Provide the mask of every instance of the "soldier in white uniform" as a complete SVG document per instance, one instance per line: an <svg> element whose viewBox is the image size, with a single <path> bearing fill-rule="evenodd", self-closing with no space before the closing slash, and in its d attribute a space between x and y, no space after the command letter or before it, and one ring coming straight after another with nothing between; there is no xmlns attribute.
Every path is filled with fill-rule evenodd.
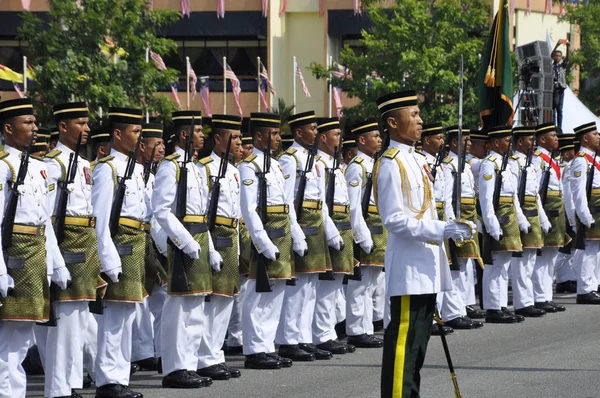
<svg viewBox="0 0 600 398"><path fill-rule="evenodd" d="M576 247L574 262L578 266L577 279L577 304L600 304L600 295L598 291L598 277L600 262L600 222L598 208L600 200L600 157L594 157L600 145L600 138L595 121L581 125L574 129L575 134L581 145L580 151L571 164L570 185L577 218L585 227L585 237L577 237L578 241L584 238L585 247ZM592 183L591 204L587 198L586 188L588 175L595 167Z"/></svg>
<svg viewBox="0 0 600 398"><path fill-rule="evenodd" d="M419 396L420 382L420 371L424 361L438 292L451 289L450 271L443 242L445 237L458 240L471 238L475 226L437 220L437 215L431 176L424 157L414 152L413 143L421 137L422 123L415 91L407 91L387 95L379 98L377 103L390 135L390 145L374 168L374 176L376 200L384 224L389 234L385 260L386 293L390 300L390 310L391 320L385 331L381 389L381 398Z"/></svg>
<svg viewBox="0 0 600 398"><path fill-rule="evenodd" d="M484 307L487 311L486 322L495 323L514 323L524 320L523 316L514 314L507 308L508 298L508 272L513 252L522 252L522 246L520 232L529 233L530 225L523 213L517 195L517 179L509 166L501 173L501 166L503 162L503 156L508 156L512 132L511 127L501 126L488 129L488 134L491 149L490 153L481 164L479 179L479 194L484 226L491 239L484 239L483 251L491 252L491 262L483 256L486 262L483 277L483 301ZM493 200L497 178L502 178L499 201L496 209Z"/></svg>
<svg viewBox="0 0 600 398"><path fill-rule="evenodd" d="M8 207L12 184L17 180L22 158L32 138L34 144L37 128L31 99L25 98L0 102L0 126L5 144L4 151L0 153L0 185L3 191L0 195L0 221L7 217L12 218L13 222L10 246L4 241L0 247L0 294L2 301L0 308L0 398L24 398L26 394L26 375L21 365L34 338L33 329L35 322L47 322L49 318L49 279L64 291L70 283L71 277L59 249L51 223L52 205L48 199L49 188L45 163L39 159L29 158L25 178L19 186L15 212L11 213Z"/></svg>
<svg viewBox="0 0 600 398"><path fill-rule="evenodd" d="M513 132L513 142L514 154L508 161L514 175L517 176L519 201L524 215L527 219L531 226L531 231L527 233L521 232L521 240L523 247L523 251L513 253L510 267L513 291L513 302L515 310L515 314L527 317L537 317L545 315L546 311L542 309L534 307L533 285L531 279L536 258L537 250L543 248L543 237L551 228L550 224L541 203L538 190L541 173L531 162L535 130L533 127L514 127ZM524 170L526 170L526 180L522 180L524 176Z"/></svg>

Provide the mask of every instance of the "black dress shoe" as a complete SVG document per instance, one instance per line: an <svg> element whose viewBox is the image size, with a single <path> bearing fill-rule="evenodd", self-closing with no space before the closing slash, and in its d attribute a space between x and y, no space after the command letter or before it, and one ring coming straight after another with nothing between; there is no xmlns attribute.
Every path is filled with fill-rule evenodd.
<svg viewBox="0 0 600 398"><path fill-rule="evenodd" d="M278 353L280 357L288 358L294 361L312 361L316 360L315 355L302 349L297 345L280 345Z"/></svg>
<svg viewBox="0 0 600 398"><path fill-rule="evenodd" d="M342 354L346 354L347 352L346 345L344 344L339 343L332 340L330 340L323 343L317 345L316 347L322 350L332 352L330 353L340 355Z"/></svg>
<svg viewBox="0 0 600 398"><path fill-rule="evenodd" d="M72 388L70 398L83 398L83 396L78 393L73 389Z"/></svg>
<svg viewBox="0 0 600 398"><path fill-rule="evenodd" d="M142 394L131 390L128 386L117 384L108 384L97 388L95 396L97 398L143 398Z"/></svg>
<svg viewBox="0 0 600 398"><path fill-rule="evenodd" d="M162 366L162 359L163 358L159 357L157 359L157 372L158 374L162 374L163 373Z"/></svg>
<svg viewBox="0 0 600 398"><path fill-rule="evenodd" d="M534 307L538 309L541 309L547 312L548 313L552 313L557 312L557 309L553 306L551 305L547 302L536 302L535 304L534 302Z"/></svg>
<svg viewBox="0 0 600 398"><path fill-rule="evenodd" d="M227 380L231 378L231 374L225 369L217 364L210 366L197 370L196 372L199 376L204 377L208 377L214 380Z"/></svg>
<svg viewBox="0 0 600 398"><path fill-rule="evenodd" d="M434 336L439 336L441 335L440 330L438 324L432 324L431 335ZM451 334L454 333L454 329L451 327L446 325L442 325L442 328L445 335Z"/></svg>
<svg viewBox="0 0 600 398"><path fill-rule="evenodd" d="M193 372L189 372L188 370L177 370L162 378L162 387L167 388L176 388L180 389L191 388L199 388L204 387L204 383L200 376Z"/></svg>
<svg viewBox="0 0 600 398"><path fill-rule="evenodd" d="M568 281L564 282L561 282L556 284L556 293L576 293L576 281Z"/></svg>
<svg viewBox="0 0 600 398"><path fill-rule="evenodd" d="M379 320L377 321L373 321L374 332L375 331L380 331L384 329L384 322L383 320Z"/></svg>
<svg viewBox="0 0 600 398"><path fill-rule="evenodd" d="M88 374L85 375L83 379L83 387L84 389L88 389L92 387L93 381L90 375Z"/></svg>
<svg viewBox="0 0 600 398"><path fill-rule="evenodd" d="M459 317L445 322L444 321L445 325L452 327L454 329L470 329L481 328L483 325L483 323L476 321L471 320L468 318L463 317Z"/></svg>
<svg viewBox="0 0 600 398"><path fill-rule="evenodd" d="M238 356L243 355L243 346L230 346L226 345L222 348L226 356Z"/></svg>
<svg viewBox="0 0 600 398"><path fill-rule="evenodd" d="M346 346L346 349L348 353L354 353L356 350L356 346L355 346L351 344L347 344L342 342L340 342Z"/></svg>
<svg viewBox="0 0 600 398"><path fill-rule="evenodd" d="M518 322L522 322L526 319L525 318L524 316L515 314L512 310L511 312L507 307L502 307L502 309L501 309L505 314L513 316L517 319Z"/></svg>
<svg viewBox="0 0 600 398"><path fill-rule="evenodd" d="M130 366L130 376L134 374L138 371L140 370L140 366L135 363L131 363Z"/></svg>
<svg viewBox="0 0 600 398"><path fill-rule="evenodd" d="M546 311L542 309L536 308L533 306L528 306L520 309L516 309L515 312L516 315L520 315L526 317L540 317L546 314Z"/></svg>
<svg viewBox="0 0 600 398"><path fill-rule="evenodd" d="M134 364L138 365L140 370L151 371L157 371L158 369L158 361L156 358L153 357L133 362L135 363Z"/></svg>
<svg viewBox="0 0 600 398"><path fill-rule="evenodd" d="M488 323L517 323L518 321L515 315L507 314L501 310L487 310L485 321Z"/></svg>
<svg viewBox="0 0 600 398"><path fill-rule="evenodd" d="M282 368L288 368L292 366L293 364L293 360L289 358L282 357L274 353L267 353L266 355L269 357L274 359L280 362Z"/></svg>
<svg viewBox="0 0 600 398"><path fill-rule="evenodd" d="M346 328L346 322L345 320L341 322L340 322L335 325L335 331L338 337L338 339L343 339L347 337Z"/></svg>
<svg viewBox="0 0 600 398"><path fill-rule="evenodd" d="M600 296L596 291L592 291L592 292L584 294L578 294L577 296L576 303L579 304L600 304Z"/></svg>
<svg viewBox="0 0 600 398"><path fill-rule="evenodd" d="M316 347L314 344L300 343L299 346L303 350L308 352L314 354L317 360L327 360L331 358L332 358L332 353L328 351L322 350Z"/></svg>
<svg viewBox="0 0 600 398"><path fill-rule="evenodd" d="M562 305L554 303L553 301L548 301L548 304L552 306L556 309L557 312L562 312L566 311L566 307Z"/></svg>
<svg viewBox="0 0 600 398"><path fill-rule="evenodd" d="M226 370L230 373L232 378L237 378L241 377L241 372L239 369L228 366L226 363L222 363L217 366L219 366Z"/></svg>
<svg viewBox="0 0 600 398"><path fill-rule="evenodd" d="M348 336L348 343L360 348L379 348L383 346L382 340L366 334L363 334L355 336Z"/></svg>
<svg viewBox="0 0 600 398"><path fill-rule="evenodd" d="M271 357L264 353L255 354L247 355L245 360L244 367L248 369L279 369L282 367L282 363L276 359Z"/></svg>
<svg viewBox="0 0 600 398"><path fill-rule="evenodd" d="M467 314L468 317L474 319L481 319L485 318L486 314L486 310L478 310L471 306L466 306L466 310Z"/></svg>

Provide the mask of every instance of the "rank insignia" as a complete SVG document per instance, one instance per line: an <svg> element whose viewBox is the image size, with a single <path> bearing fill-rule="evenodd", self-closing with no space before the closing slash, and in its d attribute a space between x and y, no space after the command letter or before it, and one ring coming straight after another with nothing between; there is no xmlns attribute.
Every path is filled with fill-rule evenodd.
<svg viewBox="0 0 600 398"><path fill-rule="evenodd" d="M245 185L249 186L253 184L254 182L254 180L250 179L246 179L248 180L244 180L243 183Z"/></svg>
<svg viewBox="0 0 600 398"><path fill-rule="evenodd" d="M55 187L55 184L50 184L48 187L49 192L50 192L54 191Z"/></svg>
<svg viewBox="0 0 600 398"><path fill-rule="evenodd" d="M353 187L356 187L360 184L356 181L352 181L348 183Z"/></svg>
<svg viewBox="0 0 600 398"><path fill-rule="evenodd" d="M579 171L575 171L574 174L575 177L577 178L581 176L581 172Z"/></svg>
<svg viewBox="0 0 600 398"><path fill-rule="evenodd" d="M488 181L492 179L493 175L492 177L492 174L484 174L483 176L484 180Z"/></svg>
<svg viewBox="0 0 600 398"><path fill-rule="evenodd" d="M83 167L83 172L86 182L87 185L93 185L92 175L91 173L91 169L87 167Z"/></svg>
<svg viewBox="0 0 600 398"><path fill-rule="evenodd" d="M284 179L288 179L290 176L290 174L286 174L285 176L284 174Z"/></svg>

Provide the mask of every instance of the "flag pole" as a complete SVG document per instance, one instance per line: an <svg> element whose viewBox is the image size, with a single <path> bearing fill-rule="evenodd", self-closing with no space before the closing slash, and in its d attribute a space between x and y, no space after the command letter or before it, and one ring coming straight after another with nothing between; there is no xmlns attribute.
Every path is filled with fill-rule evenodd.
<svg viewBox="0 0 600 398"><path fill-rule="evenodd" d="M331 118L332 116L332 75L330 71L329 78L329 116L327 117ZM333 57L329 55L328 64L328 68L331 69L333 62Z"/></svg>
<svg viewBox="0 0 600 398"><path fill-rule="evenodd" d="M23 56L23 90L25 95L26 95L28 86L27 79L27 57L25 56Z"/></svg>
<svg viewBox="0 0 600 398"><path fill-rule="evenodd" d="M146 63L150 62L149 61L150 50L149 43L147 43L145 58ZM147 103L146 106L146 123L149 123L149 109Z"/></svg>
<svg viewBox="0 0 600 398"><path fill-rule="evenodd" d="M224 108L223 113L226 114L226 92L227 88L226 81L227 83L226 74L226 67L227 63L225 55L223 58L223 104L224 102L223 110Z"/></svg>
<svg viewBox="0 0 600 398"><path fill-rule="evenodd" d="M296 72L297 66L296 62L296 58L294 55L293 60L293 108L292 110L293 114L296 114Z"/></svg>
<svg viewBox="0 0 600 398"><path fill-rule="evenodd" d="M190 108L190 63L189 58L190 57L186 56L186 74L187 98L187 110L191 109Z"/></svg>
<svg viewBox="0 0 600 398"><path fill-rule="evenodd" d="M261 112L261 100L260 96L261 84L261 74L260 76L261 69L260 64L261 66L261 60L259 56L257 58L257 79L258 85L257 96L258 112Z"/></svg>

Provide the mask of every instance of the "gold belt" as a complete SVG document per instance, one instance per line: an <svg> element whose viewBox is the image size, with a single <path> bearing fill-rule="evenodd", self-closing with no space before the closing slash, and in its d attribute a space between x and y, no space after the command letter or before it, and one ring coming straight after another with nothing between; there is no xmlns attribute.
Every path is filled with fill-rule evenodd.
<svg viewBox="0 0 600 398"><path fill-rule="evenodd" d="M378 211L377 206L373 205L369 205L368 208L368 213L377 214L378 214Z"/></svg>
<svg viewBox="0 0 600 398"><path fill-rule="evenodd" d="M225 217L221 216L216 216L215 220L215 224L218 225L234 228L237 228L238 223L238 219Z"/></svg>
<svg viewBox="0 0 600 398"><path fill-rule="evenodd" d="M120 219L119 217L119 225L125 226L131 228L142 231L146 231L146 226L149 226L150 224L143 221L138 220L130 218L121 217Z"/></svg>
<svg viewBox="0 0 600 398"><path fill-rule="evenodd" d="M444 209L445 205L445 202L438 201L437 203L436 201L436 208L439 209Z"/></svg>
<svg viewBox="0 0 600 398"><path fill-rule="evenodd" d="M548 190L547 192L547 196L560 197L561 195L561 191L555 190Z"/></svg>
<svg viewBox="0 0 600 398"><path fill-rule="evenodd" d="M205 215L186 215L185 217L184 215L183 222L186 223L206 223L207 219L207 216Z"/></svg>
<svg viewBox="0 0 600 398"><path fill-rule="evenodd" d="M94 217L86 217L80 216L82 217L74 216L65 216L65 217L64 221L65 225L79 226L86 227L95 227L96 222L96 218ZM53 215L52 219L52 223L56 222L55 221L55 217Z"/></svg>
<svg viewBox="0 0 600 398"><path fill-rule="evenodd" d="M322 201L318 200L304 200L302 203L302 207L304 208L311 209L315 209L319 210L322 209Z"/></svg>
<svg viewBox="0 0 600 398"><path fill-rule="evenodd" d="M593 188L591 193L594 195L596 195L600 194L600 188Z"/></svg>
<svg viewBox="0 0 600 398"><path fill-rule="evenodd" d="M524 201L527 202L532 203L536 203L537 201L537 196L527 195L524 197Z"/></svg>
<svg viewBox="0 0 600 398"><path fill-rule="evenodd" d="M13 233L29 235L42 236L44 236L46 226L43 224L38 226L32 225L13 224Z"/></svg>
<svg viewBox="0 0 600 398"><path fill-rule="evenodd" d="M460 202L461 204L470 205L475 205L476 203L476 199L474 198L461 198Z"/></svg>
<svg viewBox="0 0 600 398"><path fill-rule="evenodd" d="M499 202L500 203L512 203L514 202L514 198L511 196L512 197L505 196L501 196Z"/></svg>
<svg viewBox="0 0 600 398"><path fill-rule="evenodd" d="M286 203L285 205L275 205L267 206L267 213L278 213L285 214L289 213L289 207Z"/></svg>
<svg viewBox="0 0 600 398"><path fill-rule="evenodd" d="M333 212L340 213L349 213L350 207L349 209L349 205L335 205L334 203L333 208Z"/></svg>

